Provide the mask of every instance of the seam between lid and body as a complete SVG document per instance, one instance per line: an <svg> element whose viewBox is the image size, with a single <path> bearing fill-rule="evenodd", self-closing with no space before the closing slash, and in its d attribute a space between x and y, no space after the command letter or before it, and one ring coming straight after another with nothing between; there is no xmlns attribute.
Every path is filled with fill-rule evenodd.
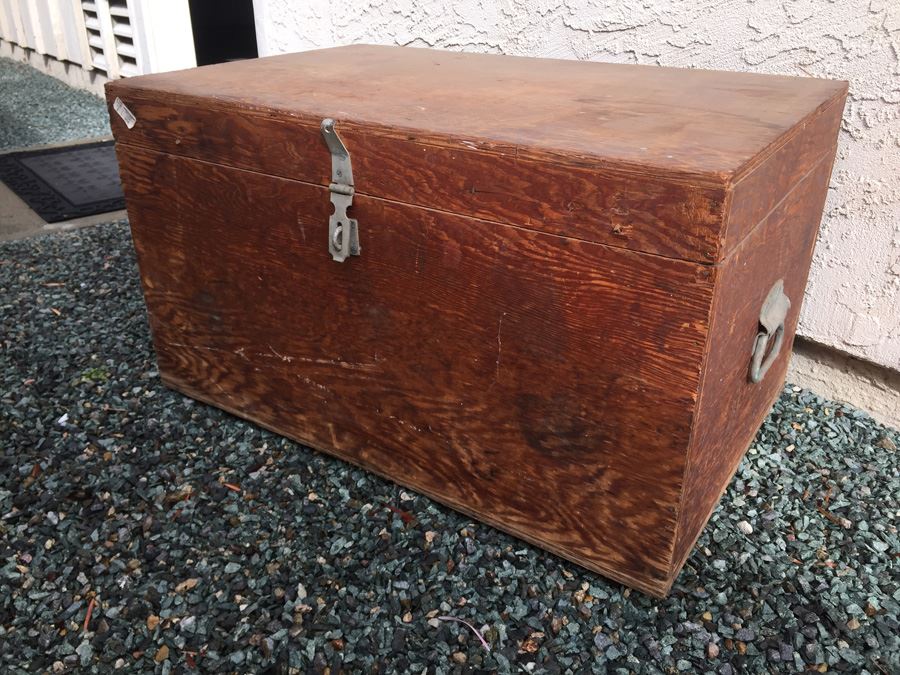
<svg viewBox="0 0 900 675"><path fill-rule="evenodd" d="M553 163L557 165L596 169L638 176L649 177L699 188L727 188L731 172L693 171L614 159L580 153L565 149L535 148L511 142L431 132L426 128L391 125L372 120L341 119L333 114L314 115L275 107L248 104L239 100L170 92L153 89L143 89L117 81L107 84L107 95L139 99L144 103L164 105L168 102L218 112L239 111L246 114L293 121L317 130L323 117L333 116L345 128L374 131L383 138L408 140L423 145L441 148L460 149Z"/></svg>
<svg viewBox="0 0 900 675"><path fill-rule="evenodd" d="M637 256L649 256L704 268L712 267L719 263L712 261L706 262L627 247L565 234L550 232L518 224L450 211L428 206L406 202L378 195L357 191L356 196L392 204L475 221L497 226L508 227L544 236L617 250ZM156 148L117 140L117 145L136 150L165 156L254 174L300 184L327 192L328 186L295 178L271 174L244 167L222 164L201 158L170 152Z"/></svg>

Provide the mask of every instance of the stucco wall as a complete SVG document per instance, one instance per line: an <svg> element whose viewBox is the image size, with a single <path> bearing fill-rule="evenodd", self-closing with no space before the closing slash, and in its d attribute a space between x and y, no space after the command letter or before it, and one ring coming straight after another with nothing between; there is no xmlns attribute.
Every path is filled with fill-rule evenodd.
<svg viewBox="0 0 900 675"><path fill-rule="evenodd" d="M361 42L537 56L791 74L846 79L851 83L836 165L799 330L811 339L892 368L900 370L900 0L650 0L646 2L550 0L428 2L421 0L350 0L341 4L323 0L255 0L261 54L270 54Z"/></svg>

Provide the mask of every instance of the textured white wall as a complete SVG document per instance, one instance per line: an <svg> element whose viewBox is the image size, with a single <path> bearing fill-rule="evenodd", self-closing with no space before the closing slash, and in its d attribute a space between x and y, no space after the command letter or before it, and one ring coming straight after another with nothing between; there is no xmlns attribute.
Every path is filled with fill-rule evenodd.
<svg viewBox="0 0 900 675"><path fill-rule="evenodd" d="M618 0L459 0L453 3L422 0L347 0L339 4L326 0L255 0L261 54L271 54L362 42L549 57L791 74L850 80L850 92L832 184L801 320L800 333L814 340L895 369L900 369L900 0L648 0L633 2Z"/></svg>

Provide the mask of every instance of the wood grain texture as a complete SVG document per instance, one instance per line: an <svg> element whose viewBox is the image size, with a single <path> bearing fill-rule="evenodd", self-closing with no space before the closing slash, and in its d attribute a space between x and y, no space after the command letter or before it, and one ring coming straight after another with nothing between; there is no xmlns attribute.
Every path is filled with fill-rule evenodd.
<svg viewBox="0 0 900 675"><path fill-rule="evenodd" d="M452 147L436 146L428 136L395 137L361 123L341 119L337 130L351 154L357 193L527 228L672 257L706 262L717 257L723 226L724 187L699 186L655 176L524 159L512 148L471 147L466 141ZM115 112L110 112L116 138L129 144L326 186L330 183L330 156L322 140L318 117L281 117L260 111L229 107L195 98L127 91L120 93L140 122L130 131Z"/></svg>
<svg viewBox="0 0 900 675"><path fill-rule="evenodd" d="M783 145L773 150L766 160L757 166L733 186L722 251L726 254L734 250L753 229L765 219L767 215L784 197L788 189L798 183L814 165L834 151L831 143L837 134L841 122L845 99L843 96L831 101L818 115L807 120L794 131ZM787 227L793 226L791 222L786 222Z"/></svg>
<svg viewBox="0 0 900 675"><path fill-rule="evenodd" d="M386 476L590 568L657 594L667 583L681 481L713 287L708 266L640 254L365 197L354 203L358 220L367 224L362 240L363 255L348 264L334 264L326 250L328 198L324 188L118 144L122 175L161 374L169 385Z"/></svg>
<svg viewBox="0 0 900 675"><path fill-rule="evenodd" d="M212 104L271 112L282 116L308 115L317 120L327 117L434 139L435 143L458 148L460 140L516 149L520 157L581 162L591 165L721 183L721 177L735 174L827 101L846 92L846 83L810 78L463 53L423 49L357 45L204 67L187 71L149 75L110 83L107 90L111 96L123 96L138 90L173 96L202 97Z"/></svg>
<svg viewBox="0 0 900 675"><path fill-rule="evenodd" d="M832 148L821 158L741 244L724 264L717 266L716 291L710 325L708 353L705 360L700 396L687 462L673 562L673 575L677 574L783 385L804 293L836 148ZM792 304L786 319L784 344L778 357L762 381L756 384L749 382L748 371L753 342L758 330L760 308L769 290L778 279L783 279L785 290Z"/></svg>

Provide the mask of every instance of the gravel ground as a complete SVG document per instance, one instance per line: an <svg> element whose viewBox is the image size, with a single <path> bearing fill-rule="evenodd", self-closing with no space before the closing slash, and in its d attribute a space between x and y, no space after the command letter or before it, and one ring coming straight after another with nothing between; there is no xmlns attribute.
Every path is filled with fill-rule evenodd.
<svg viewBox="0 0 900 675"><path fill-rule="evenodd" d="M44 74L29 66L4 58L0 58L0 151L15 148L56 143L111 134L105 105L100 98L90 93L73 89L56 79Z"/></svg>
<svg viewBox="0 0 900 675"><path fill-rule="evenodd" d="M128 228L120 223L70 233L0 245L0 608L0 651L6 672L132 670L142 672L340 672L567 672L900 672L898 541L898 431L883 428L861 412L789 386L780 398L668 599L660 601L632 592L402 489L163 388L155 368ZM489 652L466 626L439 616L462 618L483 632Z"/></svg>

